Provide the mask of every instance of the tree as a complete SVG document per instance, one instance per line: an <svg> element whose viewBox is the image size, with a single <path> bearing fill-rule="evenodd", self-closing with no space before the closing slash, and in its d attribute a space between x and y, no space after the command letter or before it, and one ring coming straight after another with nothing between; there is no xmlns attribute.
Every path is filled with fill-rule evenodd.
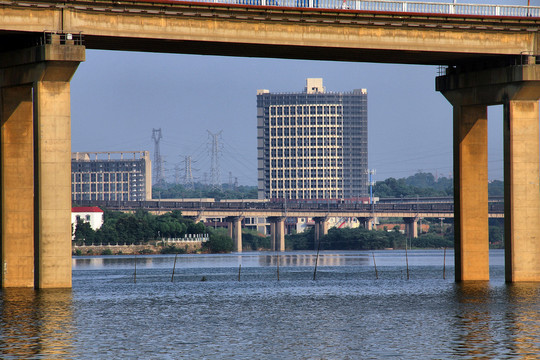
<svg viewBox="0 0 540 360"><path fill-rule="evenodd" d="M453 184L451 179L444 177L435 180L433 174L420 172L406 178L394 179L396 178L389 178L383 181L377 181L373 189L375 196L382 197L412 197L417 196L421 197L436 196L451 196L453 193Z"/></svg>
<svg viewBox="0 0 540 360"><path fill-rule="evenodd" d="M233 251L234 245L232 240L229 236L225 235L220 231L211 231L209 236L209 240L202 245L208 251L212 253L225 253Z"/></svg>
<svg viewBox="0 0 540 360"><path fill-rule="evenodd" d="M82 219L78 219L76 224L75 233L74 231L75 240L78 241L83 241L87 244L92 244L95 238L95 231L93 230L88 222L84 222Z"/></svg>
<svg viewBox="0 0 540 360"><path fill-rule="evenodd" d="M254 251L262 249L267 249L269 250L271 246L270 242L270 238L261 234L254 230L244 229L242 231L242 239L243 249L252 250Z"/></svg>

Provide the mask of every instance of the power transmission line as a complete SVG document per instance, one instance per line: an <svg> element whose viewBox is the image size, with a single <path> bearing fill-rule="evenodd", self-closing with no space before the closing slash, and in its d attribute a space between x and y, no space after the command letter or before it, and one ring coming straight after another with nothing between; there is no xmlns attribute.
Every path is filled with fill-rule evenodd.
<svg viewBox="0 0 540 360"><path fill-rule="evenodd" d="M186 188L192 190L194 187L194 181L192 171L192 157L190 156L185 156L184 163L184 177L183 182Z"/></svg>
<svg viewBox="0 0 540 360"><path fill-rule="evenodd" d="M162 139L162 135L161 128L157 129L152 129L152 139L154 142L154 184L159 185L163 183L164 179L162 163L162 158L160 152L160 140Z"/></svg>
<svg viewBox="0 0 540 360"><path fill-rule="evenodd" d="M214 134L207 130L210 138L211 150L211 162L210 181L213 189L221 189L220 178L219 158L220 152L220 146L219 141L221 136L222 130L215 134Z"/></svg>

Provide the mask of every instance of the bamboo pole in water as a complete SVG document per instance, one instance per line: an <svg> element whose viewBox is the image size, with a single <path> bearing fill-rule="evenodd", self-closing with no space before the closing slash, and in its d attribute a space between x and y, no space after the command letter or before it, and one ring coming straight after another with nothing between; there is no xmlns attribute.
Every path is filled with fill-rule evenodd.
<svg viewBox="0 0 540 360"><path fill-rule="evenodd" d="M135 254L134 265L134 283L136 283L136 278L137 266L136 268L137 262L137 258Z"/></svg>
<svg viewBox="0 0 540 360"><path fill-rule="evenodd" d="M406 262L406 270L407 280L409 280L409 272L408 259L407 244L405 248Z"/></svg>
<svg viewBox="0 0 540 360"><path fill-rule="evenodd" d="M374 252L372 252L374 267L375 271L376 279L378 279L378 273L376 265L375 257L374 256Z"/></svg>
<svg viewBox="0 0 540 360"><path fill-rule="evenodd" d="M444 247L443 263L443 280L445 280L445 263L446 251L446 247Z"/></svg>
<svg viewBox="0 0 540 360"><path fill-rule="evenodd" d="M314 271L313 280L316 280L316 276L317 270L318 261L320 249L320 238L318 242L318 246L317 250L315 266Z"/></svg>
<svg viewBox="0 0 540 360"><path fill-rule="evenodd" d="M279 268L280 257L279 259L279 254L276 254L277 270L277 281L281 280L280 279Z"/></svg>
<svg viewBox="0 0 540 360"><path fill-rule="evenodd" d="M174 282L175 267L177 259L177 255L179 254L175 254L175 257L173 267L172 273L171 282Z"/></svg>
<svg viewBox="0 0 540 360"><path fill-rule="evenodd" d="M239 266L238 277L238 281L240 281L241 277L241 263Z"/></svg>

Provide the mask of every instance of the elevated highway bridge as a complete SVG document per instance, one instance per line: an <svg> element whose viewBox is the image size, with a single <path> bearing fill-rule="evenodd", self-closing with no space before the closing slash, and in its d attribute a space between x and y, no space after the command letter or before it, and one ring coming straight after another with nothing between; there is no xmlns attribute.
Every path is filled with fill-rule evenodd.
<svg viewBox="0 0 540 360"><path fill-rule="evenodd" d="M131 212L139 210L144 210L159 214L175 210L181 211L183 216L190 217L198 221L208 219L220 218L228 222L229 234L233 239L235 249L242 249L242 239L241 232L242 220L246 218L266 218L271 227L272 249L278 251L285 251L284 223L287 218L312 218L315 223L315 242L328 231L328 218L356 218L370 230L376 218L399 217L403 218L407 226L407 234L412 238L418 237L417 222L423 218L454 218L454 204L440 197L436 202L427 200L422 202L420 197L416 202L386 202L370 204L337 202L322 202L317 203L295 202L265 202L245 200L239 201L190 201L168 200L132 201L77 201L78 205L85 206L99 206L105 209ZM489 218L504 218L504 205L499 201L495 201L489 204Z"/></svg>
<svg viewBox="0 0 540 360"><path fill-rule="evenodd" d="M506 281L540 281L540 179L539 127L540 67L538 63L540 14L537 7L441 4L397 1L249 0L204 2L128 0L0 0L0 112L1 128L0 155L2 287L71 287L70 231L70 156L71 152L70 115L70 80L85 55L86 48L93 49L344 61L439 65L444 67L436 81L436 89L446 97L454 109L454 146L456 281L489 280L487 168L487 105L504 105L506 270Z"/></svg>
<svg viewBox="0 0 540 360"><path fill-rule="evenodd" d="M454 218L454 204L447 202L424 202L420 199L416 202L386 202L370 204L325 202L315 203L293 202L260 202L247 200L241 201L190 201L168 200L132 201L76 201L79 206L99 206L107 210L128 211L144 210L159 213L176 210L181 211L184 216L200 219L209 218L223 218L232 216L249 217L289 217L306 218L329 217L367 218L376 217L431 218ZM489 216L495 218L504 218L504 205L498 201L489 204Z"/></svg>

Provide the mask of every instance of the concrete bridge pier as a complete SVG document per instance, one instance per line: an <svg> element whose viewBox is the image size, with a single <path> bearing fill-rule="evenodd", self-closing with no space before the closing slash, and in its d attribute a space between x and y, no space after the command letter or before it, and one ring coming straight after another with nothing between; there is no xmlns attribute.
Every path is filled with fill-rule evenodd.
<svg viewBox="0 0 540 360"><path fill-rule="evenodd" d="M285 228L284 224L285 220L285 217L281 217L268 217L267 220L270 224L271 240L271 250L275 251L279 251L281 252L285 251Z"/></svg>
<svg viewBox="0 0 540 360"><path fill-rule="evenodd" d="M487 105L504 105L504 169L505 197L505 261L506 281L540 281L540 183L539 126L540 68L533 57L529 64L470 71L458 68L449 68L446 75L437 78L437 88L454 107L454 167L455 237L455 281L489 280L489 256L487 170Z"/></svg>
<svg viewBox="0 0 540 360"><path fill-rule="evenodd" d="M1 124L0 149L0 189L1 207L0 214L2 287L25 287L48 288L71 287L71 133L70 110L70 81L80 62L85 60L85 47L52 34L44 45L15 51L0 53L0 120Z"/></svg>
<svg viewBox="0 0 540 360"><path fill-rule="evenodd" d="M242 227L241 223L244 217L238 216L232 216L225 219L228 224L228 234L233 240L233 251L238 252L242 252Z"/></svg>
<svg viewBox="0 0 540 360"><path fill-rule="evenodd" d="M406 217L408 218L403 218L404 221L406 226L406 233L408 238L418 238L418 220L420 220L416 217Z"/></svg>
<svg viewBox="0 0 540 360"><path fill-rule="evenodd" d="M375 219L376 218L370 217L366 218L358 218L359 222L362 224L365 229L370 230L376 230L376 226Z"/></svg>
<svg viewBox="0 0 540 360"><path fill-rule="evenodd" d="M317 250L319 242L322 237L328 233L328 222L327 224L328 217L316 217L312 219L315 221L314 235L315 233L314 242L315 250Z"/></svg>

